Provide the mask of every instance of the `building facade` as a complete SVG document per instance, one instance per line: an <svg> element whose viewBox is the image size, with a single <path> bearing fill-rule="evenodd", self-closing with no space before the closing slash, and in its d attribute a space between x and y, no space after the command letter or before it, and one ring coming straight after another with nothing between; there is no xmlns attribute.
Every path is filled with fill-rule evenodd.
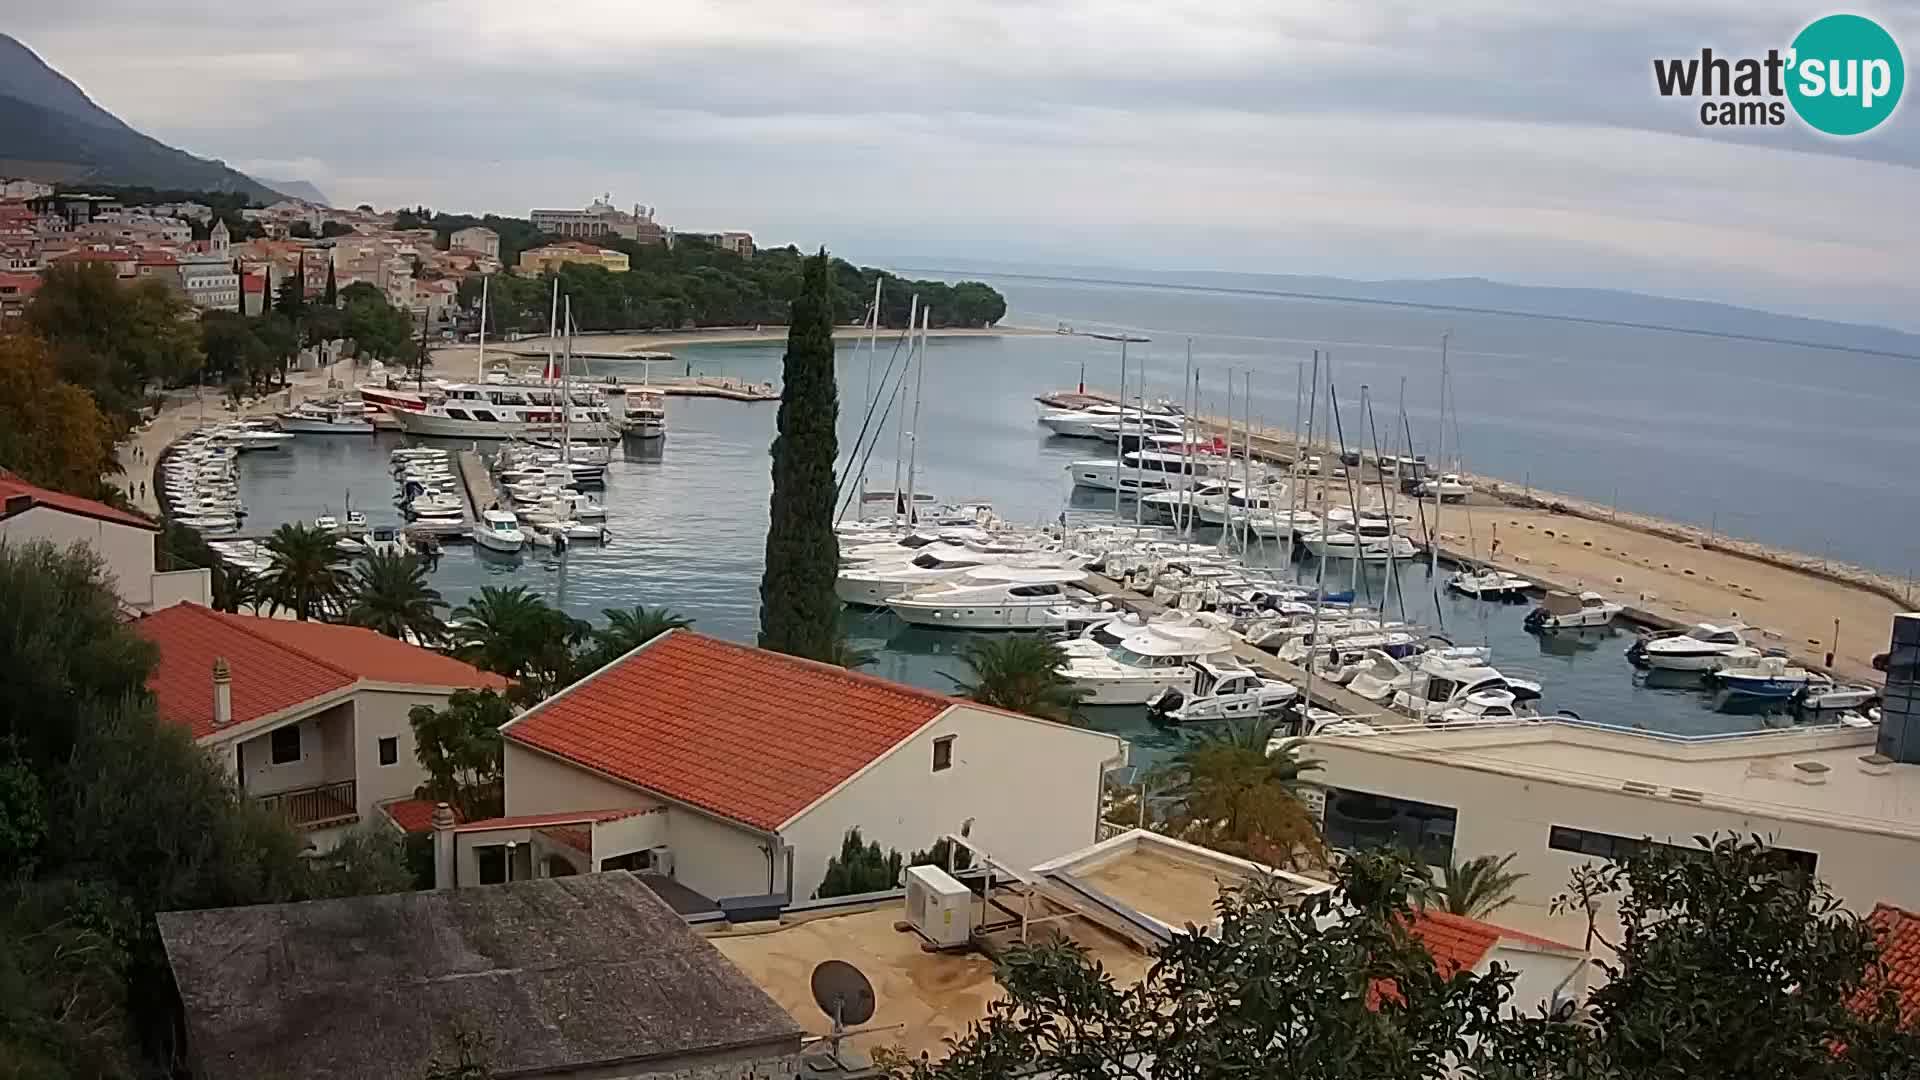
<svg viewBox="0 0 1920 1080"><path fill-rule="evenodd" d="M499 236L495 231L481 226L475 226L453 232L450 237L450 248L468 251L492 258L499 258Z"/></svg>
<svg viewBox="0 0 1920 1080"><path fill-rule="evenodd" d="M226 259L211 255L189 255L182 259L177 269L182 289L190 302L202 310L240 311L240 276Z"/></svg>
<svg viewBox="0 0 1920 1080"><path fill-rule="evenodd" d="M667 243L667 231L653 221L653 209L636 204L631 213L617 209L604 196L581 210L531 210L529 216L536 230L568 239L590 240L609 234L640 243Z"/></svg>
<svg viewBox="0 0 1920 1080"><path fill-rule="evenodd" d="M630 267L629 257L624 253L582 242L570 242L528 249L521 253L517 269L524 274L540 274L568 264L596 265L615 273L626 273Z"/></svg>
<svg viewBox="0 0 1920 1080"><path fill-rule="evenodd" d="M131 612L151 612L189 601L203 605L211 602L211 575L207 569L157 572L155 543L158 525L109 505L28 484L11 473L0 468L0 541L16 545L43 540L62 550L78 543L91 549L102 560L121 603Z"/></svg>

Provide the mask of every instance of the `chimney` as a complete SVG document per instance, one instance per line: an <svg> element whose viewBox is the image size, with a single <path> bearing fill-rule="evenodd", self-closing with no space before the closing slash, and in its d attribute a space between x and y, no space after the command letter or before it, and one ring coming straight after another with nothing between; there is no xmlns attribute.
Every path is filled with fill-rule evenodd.
<svg viewBox="0 0 1920 1080"><path fill-rule="evenodd" d="M455 877L456 857L454 828L455 818L448 803L442 802L436 806L431 818L434 860L434 889L452 888L456 885Z"/></svg>
<svg viewBox="0 0 1920 1080"><path fill-rule="evenodd" d="M1920 764L1920 613L1895 614L1892 625L1891 642L1884 666L1884 689L1876 748L1877 752L1901 764Z"/></svg>
<svg viewBox="0 0 1920 1080"><path fill-rule="evenodd" d="M227 661L222 657L215 659L213 666L213 722L215 729L224 727L232 723L232 694L230 669Z"/></svg>

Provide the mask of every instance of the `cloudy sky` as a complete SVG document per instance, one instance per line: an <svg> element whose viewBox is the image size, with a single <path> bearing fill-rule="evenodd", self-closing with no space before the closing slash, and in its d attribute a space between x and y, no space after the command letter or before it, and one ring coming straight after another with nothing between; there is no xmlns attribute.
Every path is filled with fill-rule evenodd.
<svg viewBox="0 0 1920 1080"><path fill-rule="evenodd" d="M825 243L854 258L991 259L1117 267L1200 268L1377 277L1478 275L1536 284L1609 286L1920 326L1920 108L1911 102L1871 136L1844 141L1770 127L1732 138L1699 127L1695 106L1653 93L1650 59L1699 51L1760 55L1827 10L1788 0L1446 0L645 0L302 0L0 0L5 26L112 111L158 138L266 176L312 180L337 201L524 213L530 206L579 206L598 193L652 205L675 228L750 228L762 242ZM1920 3L1884 0L1863 9L1906 43L1920 41Z"/></svg>

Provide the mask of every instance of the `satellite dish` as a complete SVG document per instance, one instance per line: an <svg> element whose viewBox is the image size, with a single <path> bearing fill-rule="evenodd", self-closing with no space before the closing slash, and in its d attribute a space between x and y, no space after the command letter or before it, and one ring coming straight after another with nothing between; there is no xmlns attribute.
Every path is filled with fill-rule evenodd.
<svg viewBox="0 0 1920 1080"><path fill-rule="evenodd" d="M847 962L829 959L815 966L810 978L811 993L819 1008L839 1026L864 1024L873 1018L876 1006L875 993L869 980L858 968Z"/></svg>

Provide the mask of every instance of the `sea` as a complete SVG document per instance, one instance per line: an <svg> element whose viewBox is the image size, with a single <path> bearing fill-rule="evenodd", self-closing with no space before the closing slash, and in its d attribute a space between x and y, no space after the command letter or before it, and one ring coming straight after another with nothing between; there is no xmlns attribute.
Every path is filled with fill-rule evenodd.
<svg viewBox="0 0 1920 1080"><path fill-rule="evenodd" d="M1075 332L934 339L896 409L879 425L905 358L896 337L841 345L838 357L842 457L859 442L868 487L887 489L911 459L918 488L947 501L990 501L1005 519L1036 524L1113 516L1113 495L1072 488L1068 463L1111 452L1104 444L1053 437L1037 423L1036 393L1119 384L1122 347L1091 332L1151 339L1127 344L1128 387L1181 400L1190 361L1204 412L1225 415L1230 382L1235 415L1290 428L1317 349L1339 399L1338 428L1350 445L1436 455L1441 437L1442 337L1446 338L1445 458L1477 472L1901 574L1920 566L1920 487L1910 480L1920 444L1907 386L1912 360L1868 353L1511 315L1058 278L985 276L1008 297L1007 324ZM432 583L454 605L488 585L526 585L581 619L640 603L686 614L701 631L748 642L755 638L776 405L675 396L665 440L627 444L607 473L608 545L503 557L465 545L449 546ZM1392 607L1460 644L1488 644L1501 671L1543 683L1543 712L1569 711L1589 722L1692 736L1794 723L1792 717L1743 710L1692 684L1649 683L1625 662L1626 633L1540 638L1523 630L1525 608L1449 596L1423 566L1401 568ZM248 454L241 460L248 535L352 506L377 523L401 521L387 459L401 435L298 438L286 450ZM852 642L877 653L869 673L947 692L970 675L962 657L969 634L909 628L885 613L850 611L843 617ZM782 345L676 346L688 371L779 384ZM1151 725L1142 709L1092 708L1087 722L1132 738L1138 760L1151 763L1186 737ZM1378 601L1386 587L1384 568L1368 568L1359 585ZM1328 565L1329 590L1352 583L1349 564ZM591 370L638 377L637 366L592 360ZM1310 584L1321 568L1307 560L1292 570Z"/></svg>

